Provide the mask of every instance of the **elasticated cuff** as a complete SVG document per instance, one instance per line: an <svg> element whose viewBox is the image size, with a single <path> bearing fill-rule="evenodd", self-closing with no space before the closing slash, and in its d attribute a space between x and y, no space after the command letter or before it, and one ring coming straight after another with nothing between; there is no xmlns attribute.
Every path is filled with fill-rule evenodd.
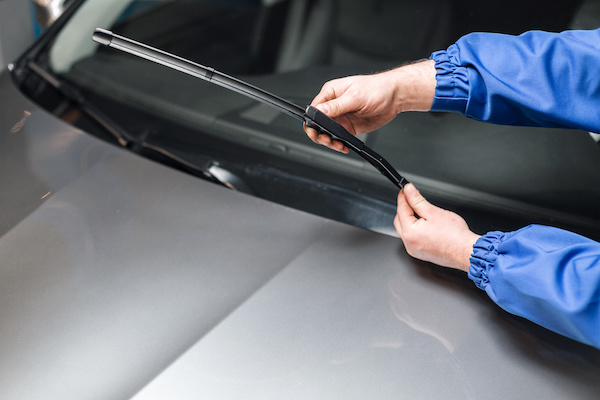
<svg viewBox="0 0 600 400"><path fill-rule="evenodd" d="M470 266L468 276L474 282L477 287L483 290L486 288L489 283L487 272L494 267L498 254L497 248L504 238L506 233L498 231L492 231L479 238L473 247L473 253L470 259Z"/></svg>
<svg viewBox="0 0 600 400"><path fill-rule="evenodd" d="M435 95L431 111L457 112L464 114L466 109L469 92L468 72L466 67L460 66L460 62L458 56L458 46L452 45L446 50L437 51L433 53L430 58L435 61L436 75L437 85L436 83Z"/></svg>

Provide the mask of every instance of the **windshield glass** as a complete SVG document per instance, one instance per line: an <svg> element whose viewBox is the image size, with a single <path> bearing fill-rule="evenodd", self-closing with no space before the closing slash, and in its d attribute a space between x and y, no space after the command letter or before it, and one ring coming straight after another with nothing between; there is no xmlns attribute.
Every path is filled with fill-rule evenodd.
<svg viewBox="0 0 600 400"><path fill-rule="evenodd" d="M297 120L239 94L155 64L94 43L91 39L94 28L103 28L232 75L301 106L307 106L327 80L348 75L382 71L410 61L429 57L433 51L446 48L462 35L476 30L516 34L533 29L556 31L575 28L593 28L600 25L600 16L593 18L598 1L549 1L391 0L377 1L293 0L87 0L58 33L43 56L47 69L76 87L125 130L194 164L206 162L207 154L216 160L238 160L229 166L248 183L255 195L371 229L391 228L397 190L377 170L354 154L344 155L316 145L307 138ZM479 229L512 227L522 223L505 217L486 225L480 215L528 216L531 222L551 221L585 230L600 224L600 149L586 132L501 126L480 123L453 113L404 113L379 130L359 137L440 205L448 207L471 206L478 214ZM91 133L98 130L73 117L69 120Z"/></svg>

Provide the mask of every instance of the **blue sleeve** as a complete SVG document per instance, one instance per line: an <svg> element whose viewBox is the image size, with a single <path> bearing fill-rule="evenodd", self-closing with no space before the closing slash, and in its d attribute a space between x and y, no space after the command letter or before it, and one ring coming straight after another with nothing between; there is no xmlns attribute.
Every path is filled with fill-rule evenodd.
<svg viewBox="0 0 600 400"><path fill-rule="evenodd" d="M600 243L573 233L559 229L545 226L531 225L520 230L508 233L490 232L479 239L475 244L469 272L469 276L479 288L485 290L492 300L508 312L523 317L549 329L581 342L600 348Z"/></svg>
<svg viewBox="0 0 600 400"><path fill-rule="evenodd" d="M518 36L489 33L472 33L461 38L446 50L434 52L431 57L435 61L437 84L432 111L446 111L459 112L473 119L506 125L537 126L564 128L574 128L600 133L600 75L598 68L600 64L600 29L551 33L539 31L531 31Z"/></svg>

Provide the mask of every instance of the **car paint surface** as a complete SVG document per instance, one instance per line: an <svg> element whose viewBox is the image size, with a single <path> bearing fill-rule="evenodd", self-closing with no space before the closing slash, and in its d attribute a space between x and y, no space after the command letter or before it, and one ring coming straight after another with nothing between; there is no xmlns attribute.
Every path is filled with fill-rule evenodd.
<svg viewBox="0 0 600 400"><path fill-rule="evenodd" d="M600 351L566 339L501 311L465 277L415 260L407 255L399 239L320 218L217 186L147 160L93 138L34 106L15 89L6 71L0 75L1 220L0 255L0 398L5 399L278 399L335 398L420 399L506 398L591 399L599 395Z"/></svg>

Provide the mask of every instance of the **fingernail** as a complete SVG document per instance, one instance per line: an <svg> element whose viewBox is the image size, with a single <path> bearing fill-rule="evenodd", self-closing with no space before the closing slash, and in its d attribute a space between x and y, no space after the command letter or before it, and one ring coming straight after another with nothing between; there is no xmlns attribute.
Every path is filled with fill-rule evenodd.
<svg viewBox="0 0 600 400"><path fill-rule="evenodd" d="M327 104L323 103L319 104L316 107L318 110L325 114L328 114L329 110L329 106Z"/></svg>

